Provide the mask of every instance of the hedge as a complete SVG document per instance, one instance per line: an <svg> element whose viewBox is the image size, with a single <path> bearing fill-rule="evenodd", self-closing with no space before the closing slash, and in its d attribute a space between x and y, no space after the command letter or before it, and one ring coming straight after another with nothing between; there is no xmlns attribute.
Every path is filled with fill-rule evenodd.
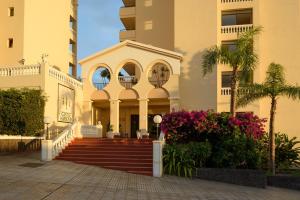
<svg viewBox="0 0 300 200"><path fill-rule="evenodd" d="M11 89L7 90L0 90L0 134L11 135L19 135L34 136L39 134L44 127L44 123L43 121L44 117L45 103L46 99L43 95L41 90L33 89Z"/></svg>

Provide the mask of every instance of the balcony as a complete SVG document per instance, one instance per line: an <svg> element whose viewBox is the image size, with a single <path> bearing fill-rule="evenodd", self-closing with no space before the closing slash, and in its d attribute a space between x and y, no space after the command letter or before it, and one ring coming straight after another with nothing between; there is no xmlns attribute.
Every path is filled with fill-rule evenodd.
<svg viewBox="0 0 300 200"><path fill-rule="evenodd" d="M136 31L134 30L121 30L119 34L119 37L121 42L126 40L130 40L135 41L136 39Z"/></svg>
<svg viewBox="0 0 300 200"><path fill-rule="evenodd" d="M122 0L124 5L126 6L124 7L134 7L136 4L136 0Z"/></svg>
<svg viewBox="0 0 300 200"><path fill-rule="evenodd" d="M247 2L251 2L255 0L221 0L221 3L234 3Z"/></svg>
<svg viewBox="0 0 300 200"><path fill-rule="evenodd" d="M231 94L231 88L229 87L224 87L226 88L221 88L221 96L230 96ZM246 89L240 88L242 89L238 89L238 94L243 93L244 94L248 92Z"/></svg>
<svg viewBox="0 0 300 200"><path fill-rule="evenodd" d="M224 34L236 34L245 32L249 30L253 29L253 24L247 24L243 25L238 25L226 26L222 26L221 29L221 33Z"/></svg>
<svg viewBox="0 0 300 200"><path fill-rule="evenodd" d="M138 80L136 76L119 76L119 80L120 84L126 88L127 89L131 89L133 86L137 84Z"/></svg>
<svg viewBox="0 0 300 200"><path fill-rule="evenodd" d="M135 7L121 7L120 10L120 14L119 12L120 18L121 20L127 30L135 30L135 23L136 11Z"/></svg>

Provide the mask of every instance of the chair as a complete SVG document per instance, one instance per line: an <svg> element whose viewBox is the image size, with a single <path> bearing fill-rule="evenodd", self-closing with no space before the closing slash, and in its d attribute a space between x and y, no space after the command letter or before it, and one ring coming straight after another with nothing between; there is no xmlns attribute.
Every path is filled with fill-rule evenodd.
<svg viewBox="0 0 300 200"><path fill-rule="evenodd" d="M148 138L149 138L149 134L146 129L140 129L142 130L138 130L137 133L137 139L143 139L144 135L145 136Z"/></svg>

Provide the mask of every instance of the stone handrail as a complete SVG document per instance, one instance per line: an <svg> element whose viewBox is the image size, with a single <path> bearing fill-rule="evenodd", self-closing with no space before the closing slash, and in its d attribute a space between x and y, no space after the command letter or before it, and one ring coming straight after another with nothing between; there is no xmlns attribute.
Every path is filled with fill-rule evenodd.
<svg viewBox="0 0 300 200"><path fill-rule="evenodd" d="M62 133L62 134L55 139L53 140L43 140L42 143L42 151L41 153L42 161L49 161L53 160L56 156L58 156L61 151L73 140L75 136L78 124L77 122L67 127Z"/></svg>
<svg viewBox="0 0 300 200"><path fill-rule="evenodd" d="M55 139L52 144L52 155L54 159L71 141L74 137L75 133L75 129L77 125L75 122L74 124L69 126L66 130L64 130L62 134Z"/></svg>
<svg viewBox="0 0 300 200"><path fill-rule="evenodd" d="M221 29L221 33L224 34L238 33L242 33L247 31L253 29L253 24L247 24L243 25L238 25L226 26L222 26Z"/></svg>
<svg viewBox="0 0 300 200"><path fill-rule="evenodd" d="M41 66L39 65L31 65L31 66L13 67L9 67L1 68L0 66L0 77L9 77L22 76L26 76L37 75L41 74Z"/></svg>
<svg viewBox="0 0 300 200"><path fill-rule="evenodd" d="M50 67L49 70L49 76L50 76L58 80L72 85L76 87L82 88L83 86L82 82L79 81L73 78L58 70L52 67Z"/></svg>
<svg viewBox="0 0 300 200"><path fill-rule="evenodd" d="M221 3L230 3L243 2L251 2L254 0L221 0Z"/></svg>

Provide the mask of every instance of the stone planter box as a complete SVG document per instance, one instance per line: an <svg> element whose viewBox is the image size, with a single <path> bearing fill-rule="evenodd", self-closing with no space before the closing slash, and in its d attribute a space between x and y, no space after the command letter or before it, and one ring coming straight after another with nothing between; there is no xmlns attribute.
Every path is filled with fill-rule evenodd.
<svg viewBox="0 0 300 200"><path fill-rule="evenodd" d="M300 191L300 177L287 175L278 175L274 176L268 176L267 181L268 179L268 184L269 186L285 188L289 189L298 190Z"/></svg>
<svg viewBox="0 0 300 200"><path fill-rule="evenodd" d="M262 188L266 188L267 184L267 177L263 171L255 170L233 169L229 169L207 168L198 168L195 173L195 177L202 179L216 181L227 183L240 185L244 186L248 186Z"/></svg>

